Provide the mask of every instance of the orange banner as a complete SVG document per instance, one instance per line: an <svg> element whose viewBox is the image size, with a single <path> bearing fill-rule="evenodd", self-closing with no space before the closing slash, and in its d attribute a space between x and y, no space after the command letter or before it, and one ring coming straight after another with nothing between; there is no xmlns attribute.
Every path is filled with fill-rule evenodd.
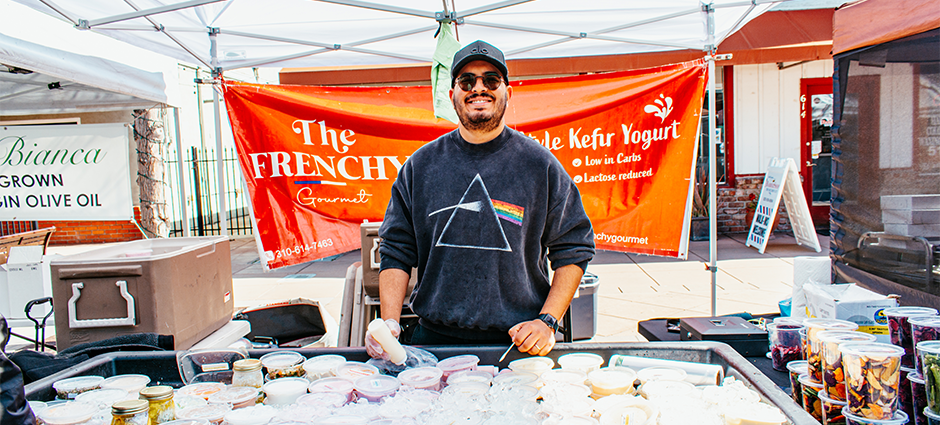
<svg viewBox="0 0 940 425"><path fill-rule="evenodd" d="M278 86L225 82L223 91L242 169L246 181L267 267L274 268L296 264L360 248L359 225L365 220L381 222L389 199L391 186L404 162L419 147L456 127L450 122L434 118L429 86L389 87L346 87ZM690 192L707 71L702 60L655 68L612 73L513 82L513 98L506 110L507 125L531 137L555 154L576 182L593 225L598 249L678 257L685 257Z"/></svg>

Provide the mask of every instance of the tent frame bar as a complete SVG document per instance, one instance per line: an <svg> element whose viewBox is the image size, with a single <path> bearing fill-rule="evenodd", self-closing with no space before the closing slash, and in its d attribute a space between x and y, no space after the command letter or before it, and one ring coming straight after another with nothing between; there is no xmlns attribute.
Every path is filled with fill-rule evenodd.
<svg viewBox="0 0 940 425"><path fill-rule="evenodd" d="M462 19L467 17L489 12L533 1L534 0L509 0L468 10L461 13L456 13L456 19ZM445 7L446 9L446 2Z"/></svg>
<svg viewBox="0 0 940 425"><path fill-rule="evenodd" d="M490 23L472 20L465 20L465 24L485 27L540 34L555 35L567 37L564 41L568 41L571 39L592 39L619 42L628 44L649 45L680 48L681 49L702 49L701 45L690 45L675 43L671 43L657 42L645 40L629 39L617 37L604 36L597 33L591 33L583 32L579 33L558 31L545 30L534 28L511 25ZM524 51L536 50L532 48L524 48Z"/></svg>
<svg viewBox="0 0 940 425"><path fill-rule="evenodd" d="M78 19L77 29L87 30L97 26L128 20L179 10L227 0L191 0L185 2L168 5L116 15L109 17L90 20Z"/></svg>
<svg viewBox="0 0 940 425"><path fill-rule="evenodd" d="M420 10L393 6L356 0L315 0L320 2L336 4L372 10L375 10L406 15L425 18L436 19L435 14Z"/></svg>

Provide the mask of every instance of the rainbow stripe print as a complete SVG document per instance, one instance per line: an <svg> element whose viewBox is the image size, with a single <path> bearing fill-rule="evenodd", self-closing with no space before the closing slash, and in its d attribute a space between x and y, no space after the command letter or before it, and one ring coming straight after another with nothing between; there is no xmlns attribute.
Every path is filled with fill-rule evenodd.
<svg viewBox="0 0 940 425"><path fill-rule="evenodd" d="M491 200L498 217L521 226L524 213L524 208L508 203L496 200Z"/></svg>

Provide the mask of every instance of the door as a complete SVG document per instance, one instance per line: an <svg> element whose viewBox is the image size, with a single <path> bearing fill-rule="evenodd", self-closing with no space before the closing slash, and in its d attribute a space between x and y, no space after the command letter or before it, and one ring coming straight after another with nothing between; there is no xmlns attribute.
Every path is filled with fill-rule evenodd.
<svg viewBox="0 0 940 425"><path fill-rule="evenodd" d="M801 79L800 113L801 131L801 171L804 192L814 225L819 230L828 230L829 221L831 186L831 165L832 147L830 131L832 123L832 78Z"/></svg>

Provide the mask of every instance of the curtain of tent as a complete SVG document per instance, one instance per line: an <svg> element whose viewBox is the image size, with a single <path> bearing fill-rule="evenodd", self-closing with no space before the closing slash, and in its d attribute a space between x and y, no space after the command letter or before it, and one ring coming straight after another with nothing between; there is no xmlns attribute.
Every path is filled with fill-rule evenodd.
<svg viewBox="0 0 940 425"><path fill-rule="evenodd" d="M925 202L940 202L940 55L940 28L890 42L846 52L836 56L833 81L836 98L833 111L833 150L831 236L831 251L837 260L910 287L940 295L938 285L928 285L927 280L940 281L940 268L937 264L940 252L936 247L940 242L940 220L920 211L937 210L940 205L917 205L915 198ZM930 253L924 242L934 244L934 264L925 264ZM931 198L917 195L936 195Z"/></svg>

